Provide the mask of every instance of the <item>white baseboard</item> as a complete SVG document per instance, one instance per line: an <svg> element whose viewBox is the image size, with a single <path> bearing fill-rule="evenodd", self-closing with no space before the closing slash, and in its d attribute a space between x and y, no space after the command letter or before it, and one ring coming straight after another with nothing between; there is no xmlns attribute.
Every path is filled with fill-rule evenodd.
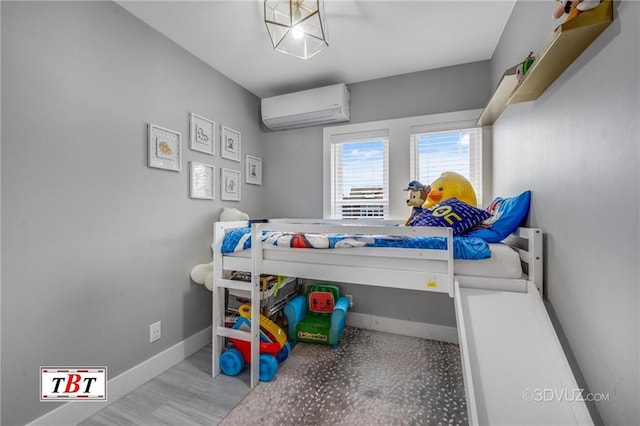
<svg viewBox="0 0 640 426"><path fill-rule="evenodd" d="M168 369L210 343L212 338L212 328L208 327L192 336L113 378L107 381L107 395L108 401L102 402L68 402L40 417L26 426L76 424L80 423Z"/></svg>
<svg viewBox="0 0 640 426"><path fill-rule="evenodd" d="M346 318L346 325L354 327L379 331L408 336L441 341L458 344L458 339L457 328L395 319L353 312L349 312Z"/></svg>

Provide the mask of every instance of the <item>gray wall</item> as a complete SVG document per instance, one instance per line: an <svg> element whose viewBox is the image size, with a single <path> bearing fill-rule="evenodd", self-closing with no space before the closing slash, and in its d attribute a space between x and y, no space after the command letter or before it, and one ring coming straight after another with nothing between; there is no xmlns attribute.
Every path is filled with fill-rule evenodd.
<svg viewBox="0 0 640 426"><path fill-rule="evenodd" d="M349 85L351 96L351 122L355 123L483 108L490 94L490 64L488 60L469 64L403 75ZM268 179L265 188L268 196L265 201L268 217L300 217L317 218L322 217L322 127L310 128L266 133L264 137L266 149L264 167ZM353 311L385 317L455 327L454 305L448 295L404 290L404 291L343 284L342 291L353 295L355 305Z"/></svg>
<svg viewBox="0 0 640 426"><path fill-rule="evenodd" d="M640 425L638 398L640 388L639 377L639 255L639 104L640 94L639 79L640 5L637 1L614 2L614 22L559 78L537 101L508 107L494 125L493 183L496 194L511 194L530 188L533 194L529 225L541 227L545 235L546 292L549 302L590 391L609 395L610 401L598 403L597 407L605 425ZM550 19L550 8L548 2L517 2L495 54L492 80L496 82L504 69L517 63L531 50L538 51L546 44L550 34L539 32L538 27L550 28L558 23Z"/></svg>
<svg viewBox="0 0 640 426"><path fill-rule="evenodd" d="M2 9L2 265L2 425L23 424L59 406L38 402L38 368L42 365L106 365L111 378L211 325L211 292L190 282L189 273L194 264L210 261L211 228L224 203L217 201L189 199L188 160L204 161L219 167L240 168L240 164L188 150L188 112L196 112L242 132L243 153L262 154L258 99L111 2L1 2ZM147 168L147 122L182 132L184 157L181 173ZM225 202L259 217L263 212L263 187L243 185L241 203ZM150 323L162 320L162 339L152 344L148 343Z"/></svg>

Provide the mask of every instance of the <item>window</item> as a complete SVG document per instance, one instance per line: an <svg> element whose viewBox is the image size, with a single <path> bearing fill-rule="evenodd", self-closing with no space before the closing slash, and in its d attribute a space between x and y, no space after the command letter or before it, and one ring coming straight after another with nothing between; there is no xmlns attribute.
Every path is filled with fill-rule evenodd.
<svg viewBox="0 0 640 426"><path fill-rule="evenodd" d="M482 203L482 132L480 128L469 128L457 130L437 131L430 131L428 126L411 128L411 179L416 180L426 185L432 182L446 171L456 172L466 177L476 191L478 202Z"/></svg>
<svg viewBox="0 0 640 426"><path fill-rule="evenodd" d="M411 211L406 204L407 196L406 186L412 180L417 180L428 185L444 171L456 171L466 176L471 182L478 197L478 202L482 205L482 190L488 191L490 180L490 164L483 164L483 128L474 128L482 110L470 110L325 127L323 131L322 162L322 217L327 219L372 218L405 221ZM484 160L490 160L490 156L485 156Z"/></svg>
<svg viewBox="0 0 640 426"><path fill-rule="evenodd" d="M331 135L331 217L339 219L374 218L387 218L389 214L388 156L389 144L387 131L366 132Z"/></svg>

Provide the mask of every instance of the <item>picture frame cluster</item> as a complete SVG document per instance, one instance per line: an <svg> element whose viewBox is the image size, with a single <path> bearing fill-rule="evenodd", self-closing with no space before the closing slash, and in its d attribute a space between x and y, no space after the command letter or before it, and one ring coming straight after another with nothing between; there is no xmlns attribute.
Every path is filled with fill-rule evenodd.
<svg viewBox="0 0 640 426"><path fill-rule="evenodd" d="M240 131L225 125L220 125L219 138L216 137L218 128L216 122L202 115L193 112L189 113L189 148L195 152L215 157L217 140L219 139L220 158L234 162L242 163L242 136ZM148 149L147 167L178 172L182 171L182 136L180 132L148 122L148 135L147 139ZM216 166L205 161L192 160L189 167L189 197L193 199L215 200L216 186ZM220 166L220 199L224 201L241 201L242 173L242 167L238 169ZM252 185L262 185L262 158L247 153L244 158L244 171L245 179L244 183Z"/></svg>

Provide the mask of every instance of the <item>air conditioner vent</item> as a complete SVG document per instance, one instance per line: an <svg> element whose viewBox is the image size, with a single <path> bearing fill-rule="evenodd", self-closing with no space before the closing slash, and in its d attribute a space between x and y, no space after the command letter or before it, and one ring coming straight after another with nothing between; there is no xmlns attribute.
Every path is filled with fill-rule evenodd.
<svg viewBox="0 0 640 426"><path fill-rule="evenodd" d="M345 84L338 84L330 86L262 99L261 103L262 119L266 126L274 130L280 130L314 126L347 121L350 121L350 94Z"/></svg>

